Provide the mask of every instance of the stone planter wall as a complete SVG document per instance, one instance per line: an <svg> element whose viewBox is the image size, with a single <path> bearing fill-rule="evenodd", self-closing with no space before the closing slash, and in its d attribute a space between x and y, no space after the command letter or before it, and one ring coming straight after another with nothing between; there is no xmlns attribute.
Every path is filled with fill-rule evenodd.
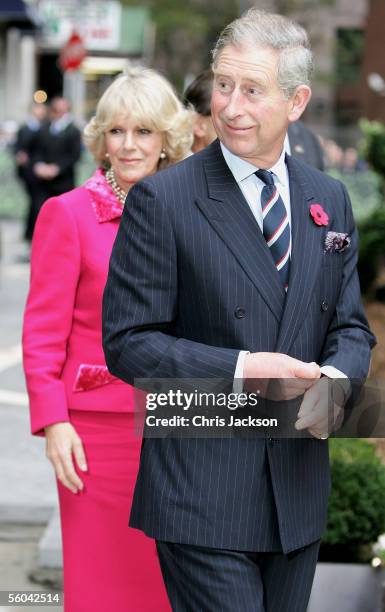
<svg viewBox="0 0 385 612"><path fill-rule="evenodd" d="M374 569L367 564L318 563L309 605L308 612L385 612L383 596L385 579L385 569Z"/></svg>

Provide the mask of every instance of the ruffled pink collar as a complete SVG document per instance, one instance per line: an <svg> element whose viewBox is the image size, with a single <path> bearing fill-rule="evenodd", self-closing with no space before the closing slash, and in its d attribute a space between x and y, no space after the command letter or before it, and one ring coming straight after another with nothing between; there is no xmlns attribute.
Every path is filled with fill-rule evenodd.
<svg viewBox="0 0 385 612"><path fill-rule="evenodd" d="M94 173L84 184L90 196L93 209L99 223L107 222L122 216L123 209L106 180L104 171L99 167Z"/></svg>

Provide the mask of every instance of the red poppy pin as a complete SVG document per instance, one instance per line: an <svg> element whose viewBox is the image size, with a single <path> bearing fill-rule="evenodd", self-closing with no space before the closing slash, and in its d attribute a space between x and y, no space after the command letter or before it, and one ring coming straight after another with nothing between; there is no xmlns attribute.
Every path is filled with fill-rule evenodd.
<svg viewBox="0 0 385 612"><path fill-rule="evenodd" d="M319 226L327 226L329 221L329 217L320 204L316 203L311 205L309 210L312 218L315 224Z"/></svg>

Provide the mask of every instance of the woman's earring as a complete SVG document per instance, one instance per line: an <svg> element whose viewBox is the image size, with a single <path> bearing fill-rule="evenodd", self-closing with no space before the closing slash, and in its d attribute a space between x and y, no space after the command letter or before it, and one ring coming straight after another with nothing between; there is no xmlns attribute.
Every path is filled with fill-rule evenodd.
<svg viewBox="0 0 385 612"><path fill-rule="evenodd" d="M109 158L109 154L107 151L105 154L106 159L107 158Z"/></svg>
<svg viewBox="0 0 385 612"><path fill-rule="evenodd" d="M162 148L160 155L160 159L162 159L162 160L166 158L166 153L164 148Z"/></svg>

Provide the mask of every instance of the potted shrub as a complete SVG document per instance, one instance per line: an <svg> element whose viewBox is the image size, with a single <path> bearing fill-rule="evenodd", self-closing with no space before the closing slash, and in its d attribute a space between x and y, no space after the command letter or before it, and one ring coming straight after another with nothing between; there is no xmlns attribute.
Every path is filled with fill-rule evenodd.
<svg viewBox="0 0 385 612"><path fill-rule="evenodd" d="M383 571L380 567L376 569L370 564L374 555L373 546L379 536L385 532L385 467L377 455L375 446L367 441L352 439L331 439L330 444L330 451L332 486L329 504L327 528L321 546L320 555L310 604L308 612L328 612L333 609L342 612L374 612L381 610Z"/></svg>
<svg viewBox="0 0 385 612"><path fill-rule="evenodd" d="M384 196L385 170L385 125L379 121L370 121L366 119L361 119L359 125L363 134L363 138L360 149L360 152L362 156L370 165L374 171L378 174L382 181L382 193Z"/></svg>

